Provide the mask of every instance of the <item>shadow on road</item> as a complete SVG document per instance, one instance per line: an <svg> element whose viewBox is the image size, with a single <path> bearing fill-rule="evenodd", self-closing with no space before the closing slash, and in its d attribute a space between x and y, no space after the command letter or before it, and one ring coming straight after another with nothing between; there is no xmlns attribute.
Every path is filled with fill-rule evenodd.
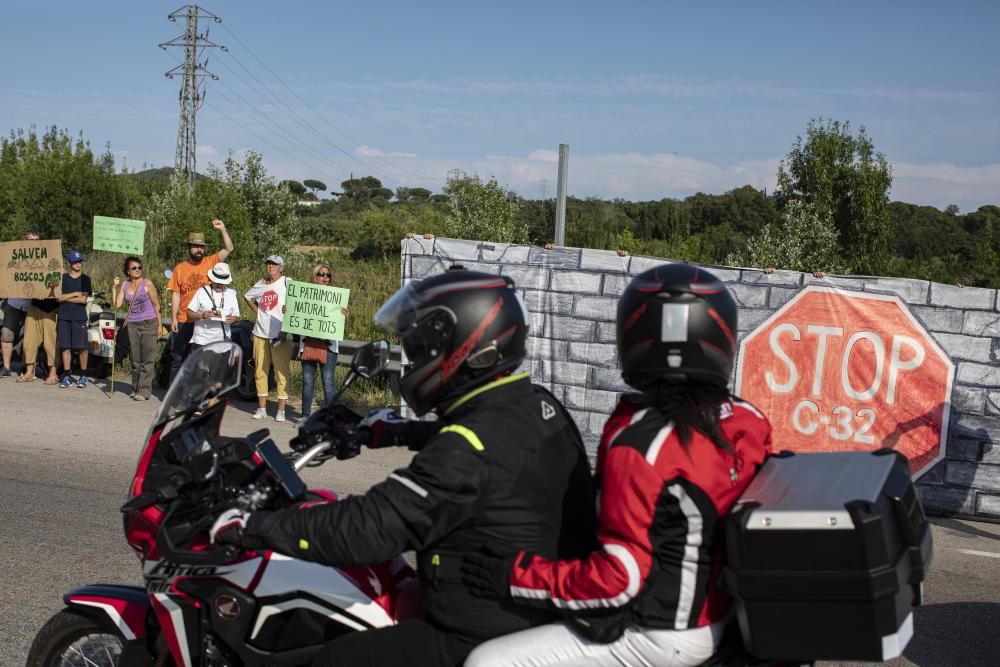
<svg viewBox="0 0 1000 667"><path fill-rule="evenodd" d="M984 666L1000 664L1000 603L970 602L958 602L928 605L915 609L915 634L904 654L905 658L922 667Z"/></svg>

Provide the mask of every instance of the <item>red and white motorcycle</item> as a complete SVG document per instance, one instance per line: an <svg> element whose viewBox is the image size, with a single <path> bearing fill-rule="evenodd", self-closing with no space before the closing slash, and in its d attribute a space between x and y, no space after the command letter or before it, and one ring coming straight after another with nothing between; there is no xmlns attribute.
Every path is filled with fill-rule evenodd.
<svg viewBox="0 0 1000 667"><path fill-rule="evenodd" d="M27 662L30 667L164 665L191 667L198 665L301 665L326 642L346 633L389 625L420 614L415 573L401 557L370 567L331 568L266 551L256 552L209 544L206 532L221 509L238 505L250 509L278 509L297 504L337 502L331 491L308 489L296 471L335 458L347 458L357 453L357 439L350 435L359 418L341 405L317 413L302 428L293 443L294 453L283 455L264 429L242 439L219 435L228 394L240 384L242 349L231 343L216 343L192 352L168 392L150 430L129 493L130 500L122 507L126 540L140 557L146 586L88 585L65 594L66 607L47 622L34 639ZM388 343L378 340L357 351L342 391L358 377L369 377L381 371L388 362Z"/></svg>

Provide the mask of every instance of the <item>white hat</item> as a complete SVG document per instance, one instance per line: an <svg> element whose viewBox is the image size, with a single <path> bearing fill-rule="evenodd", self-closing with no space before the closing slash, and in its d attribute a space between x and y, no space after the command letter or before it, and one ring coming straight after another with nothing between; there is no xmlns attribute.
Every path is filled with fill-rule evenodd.
<svg viewBox="0 0 1000 667"><path fill-rule="evenodd" d="M270 255L265 259L265 263L271 263L283 266L284 262L283 258L279 255Z"/></svg>
<svg viewBox="0 0 1000 667"><path fill-rule="evenodd" d="M209 271L208 276L209 280L217 284L226 285L230 284L232 281L231 271L229 265L223 262L221 262L214 265L214 267Z"/></svg>

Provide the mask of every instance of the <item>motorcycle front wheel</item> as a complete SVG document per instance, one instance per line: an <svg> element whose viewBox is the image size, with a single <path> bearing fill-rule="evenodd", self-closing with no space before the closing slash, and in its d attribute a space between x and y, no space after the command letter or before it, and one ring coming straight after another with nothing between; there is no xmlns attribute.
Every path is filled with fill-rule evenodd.
<svg viewBox="0 0 1000 667"><path fill-rule="evenodd" d="M123 639L116 630L89 617L68 609L65 609L52 617L41 629L36 636L29 651L26 667L116 667L124 645Z"/></svg>

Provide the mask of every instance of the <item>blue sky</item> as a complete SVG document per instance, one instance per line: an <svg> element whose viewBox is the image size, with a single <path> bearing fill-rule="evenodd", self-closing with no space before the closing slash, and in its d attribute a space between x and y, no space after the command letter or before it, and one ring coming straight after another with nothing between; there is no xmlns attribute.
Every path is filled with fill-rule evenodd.
<svg viewBox="0 0 1000 667"><path fill-rule="evenodd" d="M744 184L772 188L777 164L811 117L828 117L864 126L895 169L892 198L942 207L955 202L965 211L1000 201L1000 57L995 33L1000 26L1000 4L992 2L615 2L326 2L205 0L203 6L224 20L211 28L210 38L231 50L212 55L208 68L222 78L209 82L206 103L198 116L199 168L249 148L260 150L270 171L279 178L317 178L333 186L349 175L375 173L390 187L409 185L439 190L450 168L491 176L529 198L555 191L557 144L571 145L570 194L645 199L724 191ZM178 83L162 76L183 56L178 48L167 53L156 46L181 34L183 26L165 19L180 3L155 1L6 2L4 39L0 44L0 129L54 125L82 132L98 148L106 143L131 169L172 164L176 139Z"/></svg>

